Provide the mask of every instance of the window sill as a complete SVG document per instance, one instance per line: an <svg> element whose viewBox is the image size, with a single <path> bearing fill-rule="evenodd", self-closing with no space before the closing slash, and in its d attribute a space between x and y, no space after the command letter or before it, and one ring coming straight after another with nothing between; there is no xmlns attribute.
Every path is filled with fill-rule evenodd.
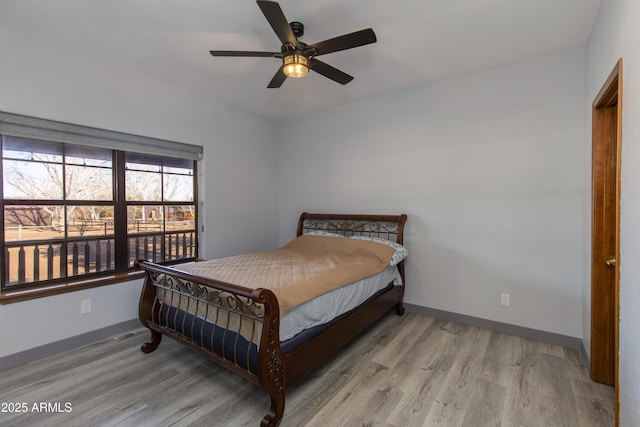
<svg viewBox="0 0 640 427"><path fill-rule="evenodd" d="M86 280L72 281L70 282L32 289L25 289L11 290L0 293L0 305L8 304L46 297L87 289L140 279L144 278L144 272L140 271L129 271L116 273L112 275Z"/></svg>

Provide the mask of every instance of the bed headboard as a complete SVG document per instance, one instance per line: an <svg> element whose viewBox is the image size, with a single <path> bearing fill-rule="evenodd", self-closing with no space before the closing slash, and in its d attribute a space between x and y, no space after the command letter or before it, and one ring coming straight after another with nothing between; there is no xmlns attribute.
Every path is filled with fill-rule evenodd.
<svg viewBox="0 0 640 427"><path fill-rule="evenodd" d="M350 214L325 214L309 213L303 212L298 220L297 236L300 236L311 231L324 231L349 236L358 235L381 238L403 244L403 231L405 222L407 218L407 214L393 215L372 215Z"/></svg>

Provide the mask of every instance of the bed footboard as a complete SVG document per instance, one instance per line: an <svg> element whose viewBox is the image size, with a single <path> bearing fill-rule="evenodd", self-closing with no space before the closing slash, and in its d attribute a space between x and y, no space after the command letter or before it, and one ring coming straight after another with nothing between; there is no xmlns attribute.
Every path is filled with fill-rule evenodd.
<svg viewBox="0 0 640 427"><path fill-rule="evenodd" d="M142 345L141 350L146 353L154 351L160 344L162 335L166 335L203 354L215 362L261 386L271 396L271 407L260 426L278 426L284 412L286 373L279 337L279 308L277 300L272 291L265 289L251 289L194 275L141 260L136 262L137 267L145 270L145 278L139 306L139 316L141 323L151 331L151 339Z"/></svg>

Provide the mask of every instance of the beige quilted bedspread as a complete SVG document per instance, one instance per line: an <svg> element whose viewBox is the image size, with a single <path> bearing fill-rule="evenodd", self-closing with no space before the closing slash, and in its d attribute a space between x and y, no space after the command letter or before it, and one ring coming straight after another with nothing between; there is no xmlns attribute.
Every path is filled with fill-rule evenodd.
<svg viewBox="0 0 640 427"><path fill-rule="evenodd" d="M386 245L370 241L321 236L305 235L297 238L281 248L272 250L177 266L179 270L250 288L268 288L276 294L279 303L281 317L295 306L338 288L378 273L384 269L393 255L394 249Z"/></svg>

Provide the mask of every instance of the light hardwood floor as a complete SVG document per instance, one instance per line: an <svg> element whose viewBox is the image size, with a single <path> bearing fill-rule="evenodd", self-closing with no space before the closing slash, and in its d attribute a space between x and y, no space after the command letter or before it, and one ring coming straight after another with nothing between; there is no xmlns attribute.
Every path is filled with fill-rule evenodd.
<svg viewBox="0 0 640 427"><path fill-rule="evenodd" d="M613 389L590 381L577 351L413 314L400 317L392 314L384 318L361 337L306 379L288 391L283 426L388 426L613 426ZM258 426L269 405L268 398L258 387L218 367L203 357L165 337L157 351L145 355L138 348L148 338L146 330L140 329L128 335L113 338L0 373L0 403L27 403L28 413L0 413L0 426L44 426ZM67 401L71 412L50 413L33 412L33 403L59 404L63 412Z"/></svg>

